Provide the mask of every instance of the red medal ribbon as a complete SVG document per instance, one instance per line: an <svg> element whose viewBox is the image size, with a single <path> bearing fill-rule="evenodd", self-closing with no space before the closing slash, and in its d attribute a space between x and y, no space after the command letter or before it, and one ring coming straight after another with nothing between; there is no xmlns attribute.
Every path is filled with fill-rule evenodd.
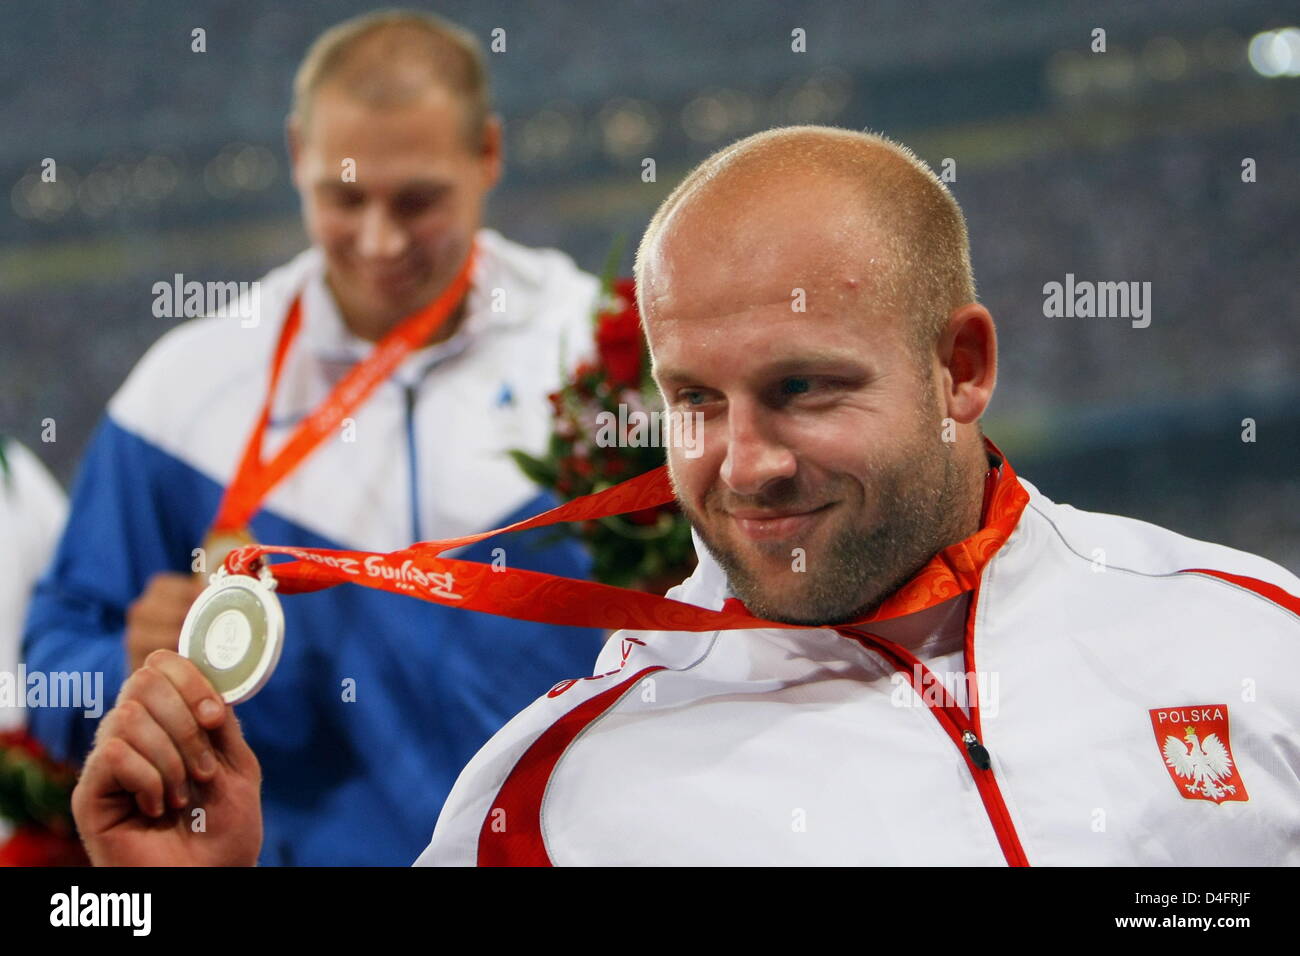
<svg viewBox="0 0 1300 956"><path fill-rule="evenodd" d="M474 245L451 284L431 303L407 317L381 339L370 353L353 367L322 402L300 424L278 453L268 462L262 461L262 445L284 360L301 327L301 293L295 297L281 331L273 360L267 395L236 472L225 491L211 530L233 532L244 528L274 486L295 469L355 409L415 350L440 330L468 291L476 251Z"/></svg>
<svg viewBox="0 0 1300 956"><path fill-rule="evenodd" d="M529 621L573 627L679 631L807 627L756 618L734 598L718 612L647 593L533 571L440 557L440 553L503 533L623 514L665 504L674 500L666 465L593 495L584 496L504 528L442 541L422 542L392 553L263 546L242 547L228 555L225 566L230 573L252 574L267 554L284 554L297 560L270 566L281 593L310 592L349 582L442 604ZM983 525L975 534L936 553L921 570L871 614L843 626L866 624L914 613L973 589L984 567L1013 531L1029 499L1009 463L987 438L985 447L1003 463L987 473Z"/></svg>

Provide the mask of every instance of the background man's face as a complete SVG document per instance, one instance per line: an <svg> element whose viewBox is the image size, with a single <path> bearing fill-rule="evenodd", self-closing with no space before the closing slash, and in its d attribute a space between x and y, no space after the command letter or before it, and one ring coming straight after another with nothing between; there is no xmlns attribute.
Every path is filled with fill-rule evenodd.
<svg viewBox="0 0 1300 956"><path fill-rule="evenodd" d="M954 522L949 504L958 496L950 446L941 441L942 416L933 358L921 370L905 338L902 318L881 300L882 254L876 241L849 217L843 193L828 187L799 185L795 196L765 189L757 202L752 191L742 213L724 196L717 209L686 210L669 225L647 263L643 295L657 381L670 410L704 413L703 455L693 459L670 448L670 471L683 509L750 611L769 618L809 624L842 622L878 604L946 544ZM806 312L794 311L800 288L806 299Z"/></svg>
<svg viewBox="0 0 1300 956"><path fill-rule="evenodd" d="M481 222L485 197L500 174L499 140L493 125L483 150L472 149L465 134L464 106L442 87L432 87L418 101L398 107L377 110L327 84L316 92L309 123L297 139L294 178L301 194L307 233L326 255L329 283L345 313L391 321L424 305L447 286L457 271ZM354 167L355 182L343 173Z"/></svg>

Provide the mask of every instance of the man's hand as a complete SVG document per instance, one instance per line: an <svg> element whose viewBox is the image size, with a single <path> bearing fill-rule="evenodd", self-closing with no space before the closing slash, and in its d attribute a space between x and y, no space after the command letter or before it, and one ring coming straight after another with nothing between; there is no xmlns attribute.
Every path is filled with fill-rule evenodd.
<svg viewBox="0 0 1300 956"><path fill-rule="evenodd" d="M159 649L176 650L183 621L191 605L206 585L206 577L197 575L163 571L151 577L144 591L127 609L125 641L130 673L138 670L152 652Z"/></svg>
<svg viewBox="0 0 1300 956"><path fill-rule="evenodd" d="M261 847L260 765L242 735L232 708L225 704L193 663L173 651L159 650L125 682L115 707L104 717L72 798L73 814L92 863L103 866L255 865Z"/></svg>

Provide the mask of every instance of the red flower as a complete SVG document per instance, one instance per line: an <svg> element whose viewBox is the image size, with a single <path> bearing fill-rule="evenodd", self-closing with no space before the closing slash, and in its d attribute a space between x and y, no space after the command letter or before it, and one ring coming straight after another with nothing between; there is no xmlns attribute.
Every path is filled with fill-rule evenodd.
<svg viewBox="0 0 1300 956"><path fill-rule="evenodd" d="M643 381L648 378L648 353L635 298L634 281L612 279L612 264L604 280L605 293L597 305L592 327L597 353L576 364L559 390L547 396L553 413L552 433L542 468L525 468L530 477L550 486L564 500L590 493L606 483L619 482L655 464L655 456L624 447L603 447L597 443L603 423L602 414L618 414L621 403L638 412L644 411ZM671 503L624 515L627 524L586 519L571 528L591 548L597 580L618 586L651 587L659 594L690 572L693 555L692 541L677 508ZM651 583L646 574L658 575Z"/></svg>
<svg viewBox="0 0 1300 956"><path fill-rule="evenodd" d="M616 386L639 386L642 376L642 336L640 320L636 305L634 281L629 278L614 281L612 289L613 301L609 310L599 314L596 332L596 342L601 361L610 382Z"/></svg>
<svg viewBox="0 0 1300 956"><path fill-rule="evenodd" d="M0 846L0 867L20 867L86 866L88 862L79 840L73 835L60 835L36 826L22 826L17 829L6 843Z"/></svg>
<svg viewBox="0 0 1300 956"><path fill-rule="evenodd" d="M584 360L574 370L571 384L573 392L582 399L590 399L596 397L596 390L603 378L602 370L594 361Z"/></svg>
<svg viewBox="0 0 1300 956"><path fill-rule="evenodd" d="M44 747L24 729L0 733L0 749L13 748L19 749L38 761L43 762L48 762Z"/></svg>

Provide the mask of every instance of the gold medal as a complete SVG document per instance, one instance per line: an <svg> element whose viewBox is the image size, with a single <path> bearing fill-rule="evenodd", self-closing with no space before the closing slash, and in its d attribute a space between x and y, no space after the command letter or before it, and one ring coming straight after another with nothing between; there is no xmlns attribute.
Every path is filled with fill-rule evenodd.
<svg viewBox="0 0 1300 956"><path fill-rule="evenodd" d="M279 600L274 592L276 581L264 566L260 576L230 575L220 568L212 577L212 583L198 596L185 618L179 640L179 653L193 662L228 704L236 704L250 698L260 690L276 667L283 647L284 619Z"/></svg>

